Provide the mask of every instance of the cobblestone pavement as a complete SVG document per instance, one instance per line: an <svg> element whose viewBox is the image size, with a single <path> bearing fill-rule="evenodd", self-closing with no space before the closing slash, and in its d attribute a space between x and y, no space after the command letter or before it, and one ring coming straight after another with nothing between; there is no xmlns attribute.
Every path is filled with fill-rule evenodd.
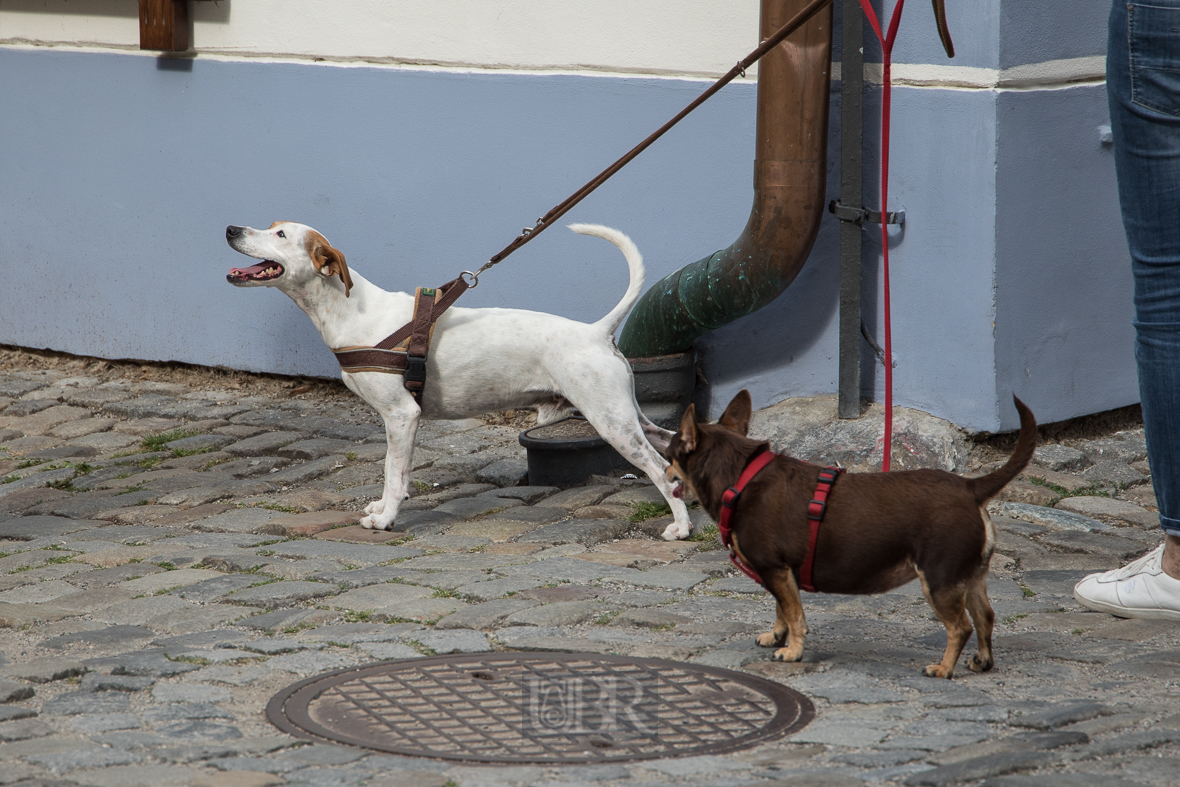
<svg viewBox="0 0 1180 787"><path fill-rule="evenodd" d="M771 599L733 570L696 513L703 540L669 544L655 539L667 519L629 523L635 504L659 500L651 486L611 479L572 490L521 486L525 460L514 429L478 420L424 423L401 533L372 533L355 526L361 506L379 494L383 437L374 415L360 401L264 397L86 373L6 371L0 379L0 783L68 785L557 785L854 785L862 783L1036 785L1180 784L1180 628L1169 622L1122 620L1082 611L1070 596L1073 583L1089 571L1113 567L1159 543L1141 431L1040 448L1034 467L993 506L1001 536L989 586L998 617L995 671L940 682L918 672L941 653L945 636L914 584L880 597L807 596L811 633L804 663L775 665L752 638L772 620ZM591 651L658 657L742 669L785 683L815 699L819 718L793 737L736 754L596 767L472 767L299 742L279 733L264 717L266 701L302 676L374 660L490 649Z"/></svg>

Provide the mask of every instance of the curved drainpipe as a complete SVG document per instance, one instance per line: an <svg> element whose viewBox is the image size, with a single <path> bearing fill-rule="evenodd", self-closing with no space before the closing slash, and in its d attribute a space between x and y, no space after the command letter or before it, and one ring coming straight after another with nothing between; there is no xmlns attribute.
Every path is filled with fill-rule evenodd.
<svg viewBox="0 0 1180 787"><path fill-rule="evenodd" d="M830 5L762 59L759 66L753 207L746 227L734 244L667 276L652 287L635 306L620 336L618 347L628 359L686 352L697 337L768 305L784 291L805 263L816 237L824 207L830 76L832 9ZM806 5L808 0L761 0L760 39L768 37Z"/></svg>

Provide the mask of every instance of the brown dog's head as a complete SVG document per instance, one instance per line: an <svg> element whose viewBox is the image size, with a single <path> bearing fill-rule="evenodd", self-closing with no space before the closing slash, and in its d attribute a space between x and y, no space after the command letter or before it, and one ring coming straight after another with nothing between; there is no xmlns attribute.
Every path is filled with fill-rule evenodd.
<svg viewBox="0 0 1180 787"><path fill-rule="evenodd" d="M311 281L338 276L344 287L344 295L348 297L353 284L343 253L330 245L323 235L307 226L291 222L275 222L266 230L257 230L249 227L231 226L226 229L227 242L233 249L262 262L246 268L232 268L227 277L228 281L237 286L275 286L289 294L306 288Z"/></svg>
<svg viewBox="0 0 1180 787"><path fill-rule="evenodd" d="M747 437L752 411L752 401L749 392L743 388L732 400L716 424L697 423L694 405L690 404L683 416L679 430L672 438L663 454L670 464L665 474L667 479L676 485L673 492L675 496L695 499L703 501L698 489L706 458L710 457L714 449L726 444L732 445L731 441L725 439L725 433L733 433L743 438Z"/></svg>

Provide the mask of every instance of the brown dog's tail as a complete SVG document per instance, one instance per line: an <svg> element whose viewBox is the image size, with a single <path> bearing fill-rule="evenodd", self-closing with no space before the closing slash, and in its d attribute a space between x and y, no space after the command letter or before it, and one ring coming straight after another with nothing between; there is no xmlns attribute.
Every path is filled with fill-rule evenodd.
<svg viewBox="0 0 1180 787"><path fill-rule="evenodd" d="M1031 410L1018 398L1013 396L1014 403L1020 415L1021 425L1015 450L1005 465L992 473L972 480L972 485L976 501L981 505L996 495L1011 481L1019 475L1030 462L1036 446L1036 422Z"/></svg>

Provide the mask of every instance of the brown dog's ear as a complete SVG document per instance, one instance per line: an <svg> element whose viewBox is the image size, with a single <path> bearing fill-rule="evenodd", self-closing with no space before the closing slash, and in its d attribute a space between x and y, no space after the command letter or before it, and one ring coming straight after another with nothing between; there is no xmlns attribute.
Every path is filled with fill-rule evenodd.
<svg viewBox="0 0 1180 787"><path fill-rule="evenodd" d="M696 449L698 438L698 433L695 415L695 409L694 405L690 403L682 418L679 433L682 448L685 453L690 453Z"/></svg>
<svg viewBox="0 0 1180 787"><path fill-rule="evenodd" d="M325 238L317 233L311 232L308 237L309 255L318 272L326 276L338 275L345 286L345 296L349 297L350 290L353 285L343 252L329 245Z"/></svg>
<svg viewBox="0 0 1180 787"><path fill-rule="evenodd" d="M719 421L719 425L723 426L743 436L747 436L752 412L752 400L748 390L742 389L734 398L728 406Z"/></svg>

